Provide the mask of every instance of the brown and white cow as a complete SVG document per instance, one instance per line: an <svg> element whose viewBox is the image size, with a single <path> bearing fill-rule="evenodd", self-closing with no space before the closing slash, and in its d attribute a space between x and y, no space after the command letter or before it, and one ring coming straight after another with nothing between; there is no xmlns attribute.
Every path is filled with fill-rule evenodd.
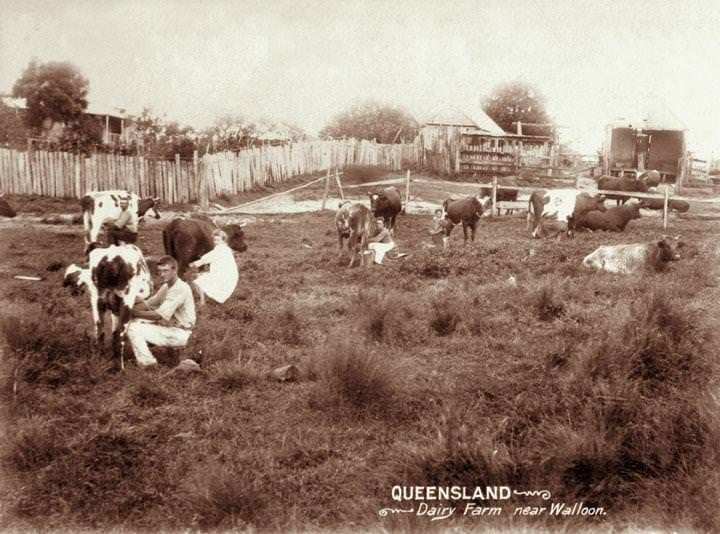
<svg viewBox="0 0 720 534"><path fill-rule="evenodd" d="M601 246L583 259L583 265L588 268L615 273L630 274L645 270L656 271L661 271L665 269L668 262L680 259L678 248L683 245L678 236L674 238L664 236L661 240L649 243L628 244Z"/></svg>
<svg viewBox="0 0 720 534"><path fill-rule="evenodd" d="M121 190L114 190L110 191L89 192L80 200L83 213L84 234L86 246L86 254L93 248L97 246L98 236L101 231L106 220L113 220L120 216L121 210L119 203L120 198L130 197L129 209L135 211L140 219L151 210L155 218L159 220L160 216L157 207L160 199L151 197L141 198L136 194Z"/></svg>
<svg viewBox="0 0 720 534"><path fill-rule="evenodd" d="M89 263L86 269L72 263L66 270L63 285L71 287L74 293L87 289L89 294L96 339L99 346L104 340L104 313L110 310L112 317L112 341L113 357L122 370L124 366L123 353L128 322L131 318L131 310L138 298L147 299L152 294L153 286L151 274L143 255L138 247L131 244L93 249L89 254Z"/></svg>
<svg viewBox="0 0 720 534"><path fill-rule="evenodd" d="M368 239L375 234L377 230L375 218L369 208L363 204L346 201L339 204L339 208L335 217L335 223L338 236L339 253L341 258L343 251L343 243L344 239L348 239L348 248L350 255L349 267L353 266L356 258L359 258L360 254L367 249Z"/></svg>
<svg viewBox="0 0 720 534"><path fill-rule="evenodd" d="M532 229L532 237L535 238L560 236L564 231L571 238L577 219L586 213L594 210L605 211L604 201L606 197L599 195L594 195L574 189L554 189L545 191L540 190L532 192L529 199L527 219L527 226L528 230Z"/></svg>

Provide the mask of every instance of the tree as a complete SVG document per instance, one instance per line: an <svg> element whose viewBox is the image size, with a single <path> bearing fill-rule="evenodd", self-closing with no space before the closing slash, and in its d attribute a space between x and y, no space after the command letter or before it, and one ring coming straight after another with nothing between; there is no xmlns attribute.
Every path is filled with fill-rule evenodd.
<svg viewBox="0 0 720 534"><path fill-rule="evenodd" d="M319 134L323 137L332 137L336 138L351 137L362 139L375 140L380 143L387 143L400 142L403 137L414 138L417 132L418 126L414 118L402 108L374 101L366 101L352 107L348 110L337 115L323 129Z"/></svg>
<svg viewBox="0 0 720 534"><path fill-rule="evenodd" d="M75 66L67 62L59 62L39 63L34 59L16 82L12 92L14 97L24 98L26 102L26 109L25 120L32 129L39 129L48 119L53 122L60 122L69 125L78 122L88 105L87 98L89 83Z"/></svg>
<svg viewBox="0 0 720 534"><path fill-rule="evenodd" d="M7 105L0 101L0 145L16 148L24 148L27 142L27 138L30 137L30 133L23 121L23 112Z"/></svg>
<svg viewBox="0 0 720 534"><path fill-rule="evenodd" d="M537 127L525 126L525 123L536 123L549 124L553 122L545 110L545 99L542 94L529 84L521 81L514 81L498 85L483 103L483 109L502 129L508 132L515 132L517 127L516 121L521 121L523 125L523 133L534 135L545 135L552 136L553 126Z"/></svg>

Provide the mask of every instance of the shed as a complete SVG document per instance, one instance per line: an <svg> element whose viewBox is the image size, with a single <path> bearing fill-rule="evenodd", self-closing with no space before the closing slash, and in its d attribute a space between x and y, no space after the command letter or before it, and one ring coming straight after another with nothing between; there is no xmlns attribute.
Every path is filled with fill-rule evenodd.
<svg viewBox="0 0 720 534"><path fill-rule="evenodd" d="M665 181L674 181L681 175L686 153L686 135L687 129L682 121L665 105L654 99L650 99L645 104L641 112L619 118L607 125L603 149L603 173L609 175L636 174L645 170L658 170Z"/></svg>

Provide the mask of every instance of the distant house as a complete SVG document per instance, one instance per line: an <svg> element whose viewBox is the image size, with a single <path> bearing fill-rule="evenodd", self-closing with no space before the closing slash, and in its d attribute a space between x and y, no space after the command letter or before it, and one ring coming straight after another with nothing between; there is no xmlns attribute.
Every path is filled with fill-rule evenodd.
<svg viewBox="0 0 720 534"><path fill-rule="evenodd" d="M521 166L529 164L539 166L548 163L553 145L552 138L544 136L520 135L506 132L495 123L480 107L464 109L451 105L444 108L429 117L422 125L419 136L423 149L424 165L451 174L492 175L505 175L517 173Z"/></svg>
<svg viewBox="0 0 720 534"><path fill-rule="evenodd" d="M639 111L617 119L607 125L603 149L603 172L608 175L633 174L647 170L658 170L664 179L675 180L682 172L683 163L686 156L686 126L669 108L656 99L648 98Z"/></svg>
<svg viewBox="0 0 720 534"><path fill-rule="evenodd" d="M136 136L135 129L122 108L110 108L90 103L84 115L95 119L102 129L102 139L103 143L112 147L117 147L130 144L134 141L142 143L141 137ZM61 122L55 122L48 119L43 125L43 139L52 142L57 142L63 135L65 124ZM17 99L9 97L1 97L3 104L16 110L19 114L23 114L26 109L25 99Z"/></svg>

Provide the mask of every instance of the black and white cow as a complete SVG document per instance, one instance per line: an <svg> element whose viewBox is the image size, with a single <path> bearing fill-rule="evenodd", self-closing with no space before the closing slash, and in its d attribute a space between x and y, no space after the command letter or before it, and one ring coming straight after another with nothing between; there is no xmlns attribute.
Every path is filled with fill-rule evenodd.
<svg viewBox="0 0 720 534"><path fill-rule="evenodd" d="M96 338L99 346L104 340L104 313L109 310L112 315L112 326L113 336L112 340L113 356L120 364L120 368L124 369L123 354L127 327L131 317L131 310L138 298L146 299L151 296L153 288L151 273L140 249L132 244L93 249L89 254L89 263L86 269L72 263L66 270L63 285L71 287L75 294L86 288L89 294Z"/></svg>
<svg viewBox="0 0 720 534"><path fill-rule="evenodd" d="M117 219L122 211L119 204L120 198L130 196L129 210L135 211L140 219L151 210L155 218L159 220L160 216L157 207L160 199L151 197L141 198L136 194L121 190L89 192L80 200L83 213L84 234L86 246L86 253L96 246L99 234L102 230L104 222L109 219L113 220Z"/></svg>

